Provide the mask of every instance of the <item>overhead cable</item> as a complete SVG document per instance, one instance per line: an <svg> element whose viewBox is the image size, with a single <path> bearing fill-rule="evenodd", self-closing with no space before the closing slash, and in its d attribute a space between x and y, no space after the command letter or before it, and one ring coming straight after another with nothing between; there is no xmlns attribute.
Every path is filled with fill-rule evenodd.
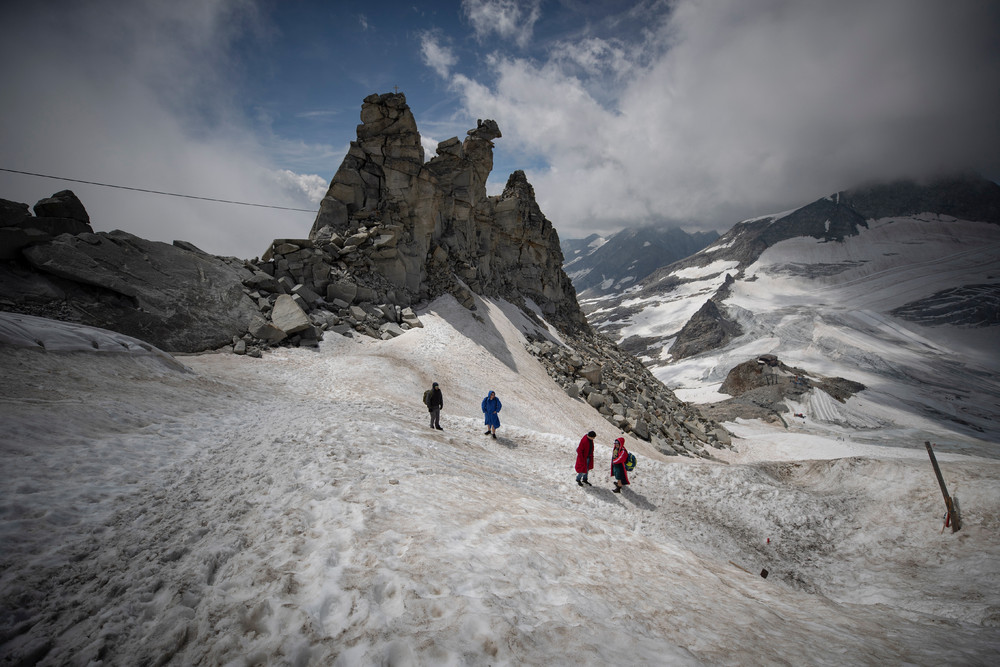
<svg viewBox="0 0 1000 667"><path fill-rule="evenodd" d="M237 201L183 194L112 184L49 175L4 168L0 167L0 171L65 181L99 186L147 193L222 203L294 211L316 213L316 209L306 209Z"/></svg>

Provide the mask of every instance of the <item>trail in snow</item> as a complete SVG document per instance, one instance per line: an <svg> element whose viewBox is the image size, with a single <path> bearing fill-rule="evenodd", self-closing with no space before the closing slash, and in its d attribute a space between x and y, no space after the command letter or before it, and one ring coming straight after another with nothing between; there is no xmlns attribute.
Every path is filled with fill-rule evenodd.
<svg viewBox="0 0 1000 667"><path fill-rule="evenodd" d="M231 355L200 355L181 359L194 373L135 367L132 361L8 351L2 361L24 383L41 362L51 378L43 397L59 406L76 398L74 449L102 451L96 476L79 475L83 454L67 455L57 440L67 431L33 396L10 390L2 396L3 419L17 428L2 450L31 488L4 482L0 518L6 539L0 576L3 594L0 655L6 660L40 657L42 664L126 663L229 664L555 664L622 661L648 664L987 662L1000 646L1000 548L995 537L1000 508L997 463L943 454L941 461L966 510L966 530L956 535L939 531L940 496L926 463L902 451L894 458L811 458L847 444L800 432L781 444L748 425L730 464L662 458L629 439L640 460L629 491L613 495L606 477L613 431L593 419L591 408L566 397L516 343L519 325L500 305L484 304L480 323L445 299L422 315L426 327L386 343L331 339L318 350L280 350L257 360ZM572 467L579 436L590 427L599 431L593 489L577 488ZM500 440L483 437L477 404L488 387L505 399ZM419 392L434 379L445 388L444 432L429 430ZM72 519L54 532L50 520L70 506ZM766 452L788 460L759 460Z"/></svg>

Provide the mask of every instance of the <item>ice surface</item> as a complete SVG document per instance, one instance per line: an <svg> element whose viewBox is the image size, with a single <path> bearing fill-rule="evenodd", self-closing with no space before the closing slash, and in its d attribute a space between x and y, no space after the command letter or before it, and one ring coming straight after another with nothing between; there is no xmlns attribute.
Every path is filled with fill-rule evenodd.
<svg viewBox="0 0 1000 667"><path fill-rule="evenodd" d="M622 302L621 310L629 315L613 322L620 341L633 336L662 339L665 352L649 361L652 372L683 400L705 404L730 398L717 392L731 368L760 354L776 354L783 363L818 374L860 382L867 387L849 411L827 412L831 406L815 396L793 411L808 414L817 426L860 429L863 441L921 449L925 440L933 440L944 450L1000 459L1000 360L997 327L927 326L891 316L891 310L951 288L995 282L1000 272L1000 226L927 214L876 220L841 242L825 242L808 236L784 240L768 248L732 287L723 307L745 332L725 347L681 360L673 360L665 350L684 324L722 284L723 276L683 271L677 275L700 277L649 297L636 297Z"/></svg>
<svg viewBox="0 0 1000 667"><path fill-rule="evenodd" d="M281 349L256 359L226 353L195 355L171 364L141 345L122 354L103 354L89 343L109 334L45 321L25 324L0 347L3 470L0 486L0 659L55 664L519 665L524 664L991 664L1000 652L1000 462L941 452L942 472L963 508L965 528L957 534L942 529L943 502L925 452L855 442L842 416L864 409L813 399L832 423L807 421L786 431L751 423L732 424L737 446L714 461L668 458L629 438L640 461L627 491L613 495L608 478L611 439L619 434L582 402L568 398L524 348L522 332L532 324L509 304L480 301L474 314L445 296L419 313L425 326L387 342L328 336L318 350ZM577 487L573 468L578 438L592 428L598 432L593 488ZM484 437L479 402L490 388L504 401L499 441ZM441 432L430 429L420 393L437 380L445 398ZM59 331L59 351L33 343Z"/></svg>

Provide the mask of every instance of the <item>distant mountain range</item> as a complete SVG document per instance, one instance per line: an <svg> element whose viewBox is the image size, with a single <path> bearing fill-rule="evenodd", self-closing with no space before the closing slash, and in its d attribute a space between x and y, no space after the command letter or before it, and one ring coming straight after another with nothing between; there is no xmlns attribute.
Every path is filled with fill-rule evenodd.
<svg viewBox="0 0 1000 667"><path fill-rule="evenodd" d="M688 233L679 228L642 227L633 229L626 229L608 237L602 237L595 234L583 239L569 239L561 241L561 248L565 259L563 267L573 283L580 298L591 298L620 292L625 289L636 285L654 271L697 252L717 239L719 235L715 231Z"/></svg>
<svg viewBox="0 0 1000 667"><path fill-rule="evenodd" d="M1000 188L999 184L970 175L927 183L902 182L858 188L830 195L794 210L743 221L697 253L654 271L624 292L584 297L581 302L590 322L643 360L680 398L710 405L728 398L717 392L731 369L760 355L775 355L783 363L864 384L869 390L859 395L869 406L867 414L823 411L830 424L854 422L885 428L916 420L935 438L956 441L966 438L1000 441L1000 354ZM797 411L808 418L807 406Z"/></svg>

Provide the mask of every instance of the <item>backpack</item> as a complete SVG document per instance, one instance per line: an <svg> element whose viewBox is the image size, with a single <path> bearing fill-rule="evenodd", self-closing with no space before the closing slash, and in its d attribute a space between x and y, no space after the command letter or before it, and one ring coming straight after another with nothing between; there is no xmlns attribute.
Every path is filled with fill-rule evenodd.
<svg viewBox="0 0 1000 667"><path fill-rule="evenodd" d="M627 471L631 471L635 469L636 463L636 458L633 453L629 453L626 461L624 466Z"/></svg>
<svg viewBox="0 0 1000 667"><path fill-rule="evenodd" d="M424 404L429 407L429 403L431 395L431 390L429 389L424 391L423 395L423 399L422 399Z"/></svg>

